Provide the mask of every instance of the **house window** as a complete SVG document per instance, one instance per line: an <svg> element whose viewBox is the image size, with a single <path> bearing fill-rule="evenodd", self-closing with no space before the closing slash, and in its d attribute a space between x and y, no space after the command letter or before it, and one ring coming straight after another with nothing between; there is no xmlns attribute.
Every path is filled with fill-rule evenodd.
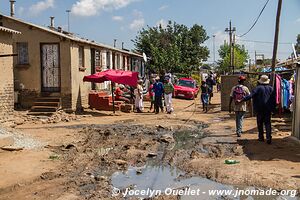
<svg viewBox="0 0 300 200"><path fill-rule="evenodd" d="M110 57L110 52L107 52L106 54L106 58L107 68L110 69L110 64L111 66L110 60L111 62Z"/></svg>
<svg viewBox="0 0 300 200"><path fill-rule="evenodd" d="M101 58L100 51L96 50L95 53L95 66L100 67L101 67Z"/></svg>
<svg viewBox="0 0 300 200"><path fill-rule="evenodd" d="M120 69L120 54L117 54L117 69Z"/></svg>
<svg viewBox="0 0 300 200"><path fill-rule="evenodd" d="M80 70L84 69L84 47L83 46L79 46L78 50L79 56L79 68Z"/></svg>
<svg viewBox="0 0 300 200"><path fill-rule="evenodd" d="M24 65L29 64L28 48L28 43L24 42L20 42L22 43L17 43L17 51L18 55L17 60L18 58L18 64L20 65Z"/></svg>

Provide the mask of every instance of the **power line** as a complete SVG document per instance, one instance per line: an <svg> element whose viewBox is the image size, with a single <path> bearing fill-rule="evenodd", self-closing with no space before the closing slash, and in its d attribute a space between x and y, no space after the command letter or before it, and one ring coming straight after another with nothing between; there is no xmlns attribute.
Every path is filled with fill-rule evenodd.
<svg viewBox="0 0 300 200"><path fill-rule="evenodd" d="M256 19L254 23L247 32L239 36L240 37L242 37L248 34L254 27L258 21L260 17L265 9L269 1L270 0L267 0L267 1L259 14L259 15Z"/></svg>
<svg viewBox="0 0 300 200"><path fill-rule="evenodd" d="M261 43L269 44L273 44L273 42L268 41L264 41L252 40L248 40L236 39L239 41L246 42ZM290 45L294 43L290 42L279 42L279 44L286 45Z"/></svg>

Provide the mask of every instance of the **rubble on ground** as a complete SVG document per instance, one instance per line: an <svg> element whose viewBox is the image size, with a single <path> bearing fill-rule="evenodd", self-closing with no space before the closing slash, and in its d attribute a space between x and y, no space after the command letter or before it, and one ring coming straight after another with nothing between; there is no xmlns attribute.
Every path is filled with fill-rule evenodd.
<svg viewBox="0 0 300 200"><path fill-rule="evenodd" d="M0 126L0 140L4 138L9 138L9 142L1 146L2 151L3 150L10 151L17 151L25 149L35 149L40 148L44 146L44 144L40 142L33 138L27 136L22 133L21 132L14 129L1 128Z"/></svg>
<svg viewBox="0 0 300 200"><path fill-rule="evenodd" d="M91 117L91 115L77 114L73 112L74 113L66 113L65 111L61 110L60 110L48 116L46 115L28 115L27 112L20 111L16 111L15 110L13 119L10 120L10 127L15 127L26 123L43 124L51 124L55 123L64 122L78 121L82 119L82 118Z"/></svg>

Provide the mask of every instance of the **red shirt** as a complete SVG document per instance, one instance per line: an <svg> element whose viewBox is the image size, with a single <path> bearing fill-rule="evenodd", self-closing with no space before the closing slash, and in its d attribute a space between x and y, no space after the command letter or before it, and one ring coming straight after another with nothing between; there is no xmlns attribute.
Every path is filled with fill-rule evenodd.
<svg viewBox="0 0 300 200"><path fill-rule="evenodd" d="M116 88L115 92L116 98L121 97L123 95L123 91L118 87L119 88Z"/></svg>
<svg viewBox="0 0 300 200"><path fill-rule="evenodd" d="M153 84L151 84L148 91L149 92L149 96L152 97L154 96L154 92L152 91L153 87Z"/></svg>

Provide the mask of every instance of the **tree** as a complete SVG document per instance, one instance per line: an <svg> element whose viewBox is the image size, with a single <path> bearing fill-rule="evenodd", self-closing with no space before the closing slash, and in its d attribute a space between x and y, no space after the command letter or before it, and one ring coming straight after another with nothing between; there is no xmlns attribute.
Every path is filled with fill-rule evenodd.
<svg viewBox="0 0 300 200"><path fill-rule="evenodd" d="M299 56L300 54L300 34L298 34L297 38L297 42L295 46L296 52Z"/></svg>
<svg viewBox="0 0 300 200"><path fill-rule="evenodd" d="M218 50L220 58L221 58L218 62L219 66L217 68L218 71L223 72L231 72L232 69L230 67L230 45L227 43L223 43L225 44L221 45L219 50ZM235 44L234 47L234 64L235 70L240 70L244 68L247 62L247 60L249 57L248 51L246 50L244 45Z"/></svg>
<svg viewBox="0 0 300 200"><path fill-rule="evenodd" d="M186 26L175 22L169 21L165 28L160 25L153 27L147 27L147 29L142 29L133 41L135 46L135 51L143 52L151 58L149 64L149 66L152 71L161 72L162 70L180 73L186 73L191 71L197 68L201 65L202 61L206 61L209 55L209 51L207 47L201 45L208 39L205 29L203 27L196 24L189 28Z"/></svg>

